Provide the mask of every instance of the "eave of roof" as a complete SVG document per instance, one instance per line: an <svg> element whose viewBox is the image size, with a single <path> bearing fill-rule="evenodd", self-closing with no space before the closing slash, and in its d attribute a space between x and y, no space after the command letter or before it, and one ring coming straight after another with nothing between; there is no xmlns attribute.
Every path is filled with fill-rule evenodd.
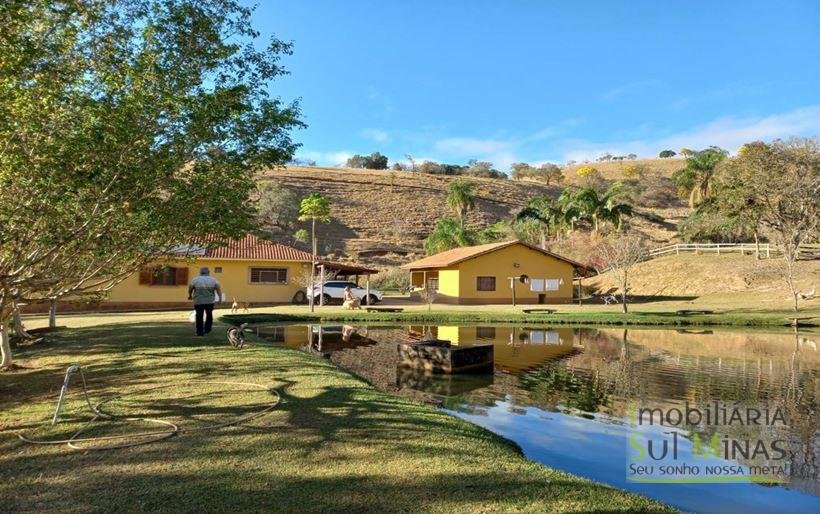
<svg viewBox="0 0 820 514"><path fill-rule="evenodd" d="M467 247L457 248L443 252L403 265L402 268L410 270L434 269L452 266L471 259L514 245L518 244L543 254L571 264L575 268L587 269L584 265L575 261L524 242L519 240L512 240L503 242Z"/></svg>

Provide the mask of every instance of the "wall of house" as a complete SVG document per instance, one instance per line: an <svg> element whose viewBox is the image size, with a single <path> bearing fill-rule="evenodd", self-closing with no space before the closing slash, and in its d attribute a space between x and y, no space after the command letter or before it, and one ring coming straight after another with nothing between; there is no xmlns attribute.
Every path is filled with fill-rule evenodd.
<svg viewBox="0 0 820 514"><path fill-rule="evenodd" d="M558 290L540 293L544 295L544 303L571 303L573 295L573 268L570 264L522 245L517 244L459 263L459 287L458 304L481 304L510 303L512 294L507 277L527 275L531 278L564 280ZM530 291L530 285L515 281L516 303L527 304L539 303L539 293ZM496 280L496 291L478 291L476 278L480 276L494 276Z"/></svg>
<svg viewBox="0 0 820 514"><path fill-rule="evenodd" d="M229 303L235 298L241 302L264 303L290 303L294 294L302 287L293 279L296 275L309 270L309 264L300 262L229 260L200 259L193 261L168 261L165 265L188 268L188 282L198 275L200 267L209 266L212 275L220 284ZM187 299L187 284L175 285L140 285L139 280L139 273L135 273L118 285L110 292L106 303L122 304L132 308L156 306L160 307L181 303L190 303ZM264 267L287 268L287 284L250 284L250 267ZM221 267L221 272L216 271L216 267Z"/></svg>

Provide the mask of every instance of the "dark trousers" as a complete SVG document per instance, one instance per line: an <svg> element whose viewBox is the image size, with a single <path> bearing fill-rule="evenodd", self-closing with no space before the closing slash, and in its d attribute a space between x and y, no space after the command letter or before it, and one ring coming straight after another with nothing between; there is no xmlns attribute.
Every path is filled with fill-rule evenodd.
<svg viewBox="0 0 820 514"><path fill-rule="evenodd" d="M199 336L209 333L212 328L214 303L209 304L199 304L195 305L196 334ZM203 324L203 317L205 318Z"/></svg>

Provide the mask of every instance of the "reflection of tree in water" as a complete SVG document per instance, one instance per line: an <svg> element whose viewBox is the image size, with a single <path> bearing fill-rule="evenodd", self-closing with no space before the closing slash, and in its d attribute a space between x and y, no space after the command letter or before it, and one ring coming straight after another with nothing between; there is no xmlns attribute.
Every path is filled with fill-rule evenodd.
<svg viewBox="0 0 820 514"><path fill-rule="evenodd" d="M591 413L597 412L599 407L607 404L607 395L606 388L598 372L587 374L568 368L564 363L551 363L538 370L524 374L520 379L520 385L530 393L530 397L542 407L554 410L560 405Z"/></svg>

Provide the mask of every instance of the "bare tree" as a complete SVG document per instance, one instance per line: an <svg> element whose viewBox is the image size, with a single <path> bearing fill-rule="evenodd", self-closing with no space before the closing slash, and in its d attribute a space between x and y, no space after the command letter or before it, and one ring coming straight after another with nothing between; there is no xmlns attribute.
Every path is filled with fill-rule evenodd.
<svg viewBox="0 0 820 514"><path fill-rule="evenodd" d="M420 297L428 306L428 311L430 311L432 305L438 297L438 293L428 282L419 292Z"/></svg>
<svg viewBox="0 0 820 514"><path fill-rule="evenodd" d="M644 260L646 256L646 245L644 239L633 233L607 239L596 248L596 267L599 273L608 272L612 273L621 292L622 308L624 313L628 313L627 300L628 284L632 268Z"/></svg>

